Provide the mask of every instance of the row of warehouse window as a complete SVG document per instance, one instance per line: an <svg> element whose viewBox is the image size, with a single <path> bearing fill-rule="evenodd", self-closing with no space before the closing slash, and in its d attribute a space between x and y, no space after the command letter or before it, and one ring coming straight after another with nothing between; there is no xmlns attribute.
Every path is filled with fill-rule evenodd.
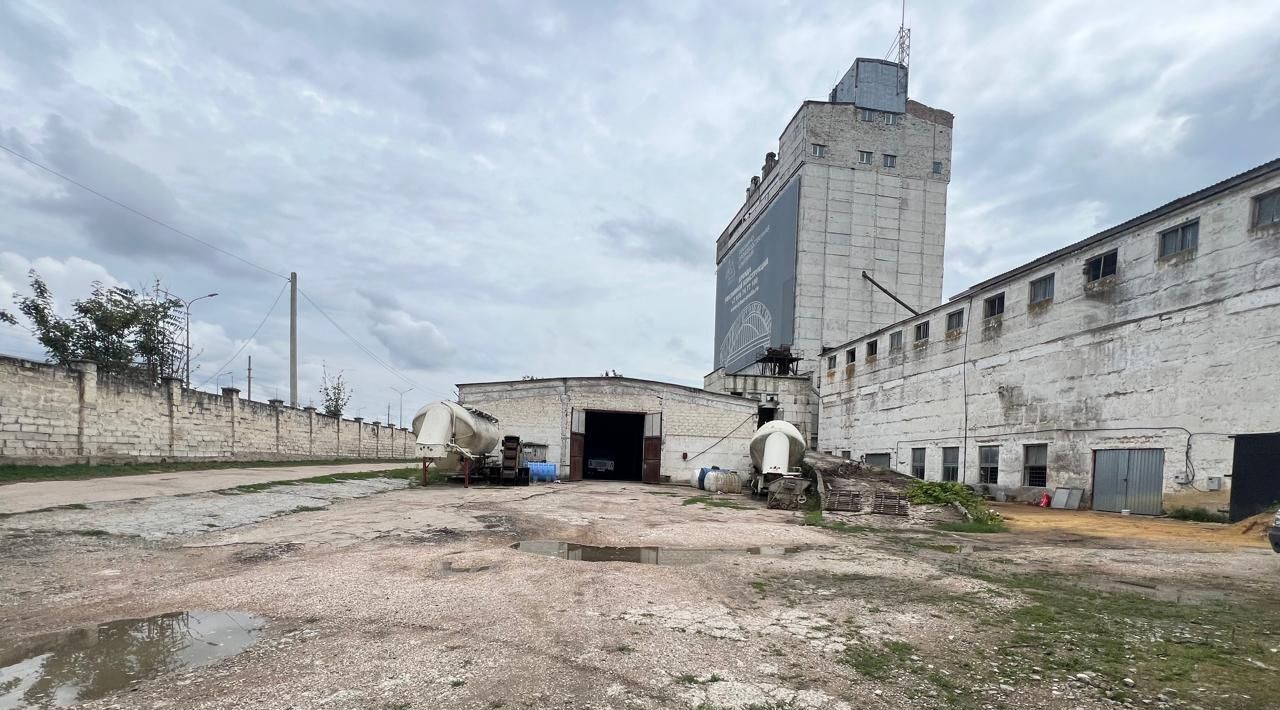
<svg viewBox="0 0 1280 710"><path fill-rule="evenodd" d="M823 158L827 157L828 145L813 143L811 146L811 153L814 157ZM862 165L871 165L874 161L874 153L869 151L858 150L858 163ZM897 156L893 154L881 154L883 168L896 168L896 164ZM933 174L938 175L942 174L943 170L943 165L942 161L933 161L932 170Z"/></svg>
<svg viewBox="0 0 1280 710"><path fill-rule="evenodd" d="M1047 487L1048 444L1030 444L1023 446L1022 485L1030 487ZM996 486L999 482L1000 445L983 445L978 447L979 461L979 484ZM940 478L943 482L958 482L960 478L960 447L940 447L942 455ZM912 448L910 474L919 479L926 479L927 448ZM889 454L868 454L865 462L869 464L889 466ZM840 453L846 459L851 458L851 451L845 450Z"/></svg>
<svg viewBox="0 0 1280 710"><path fill-rule="evenodd" d="M1191 255L1198 247L1199 220L1195 219L1159 233L1158 258L1162 259L1178 255ZM1252 226L1256 228L1280 225L1280 189L1254 198L1252 208ZM1118 252L1114 249L1086 260L1083 270L1087 286L1118 275ZM1051 273L1029 281L1028 308L1044 307L1053 302L1055 294L1055 273ZM983 319L1002 319L1006 303L1005 292L1000 292L983 300ZM953 335L964 327L964 309L959 309L946 314L946 332ZM913 334L915 343L924 343L930 338L930 321L915 324ZM889 334L889 352L903 350L903 330ZM867 359L878 355L878 340L871 340L865 344ZM850 348L846 353L846 364L854 363L857 349ZM833 369L837 366L837 356L829 355L826 368Z"/></svg>
<svg viewBox="0 0 1280 710"><path fill-rule="evenodd" d="M1023 446L1023 470L1022 485L1030 487L1047 487L1047 444L1031 444ZM979 460L979 484L996 485L999 481L999 468L1000 446L996 445L978 446ZM960 480L959 447L941 447L942 457L941 481L955 482ZM926 477L926 448L912 448L911 453L911 475L922 480Z"/></svg>

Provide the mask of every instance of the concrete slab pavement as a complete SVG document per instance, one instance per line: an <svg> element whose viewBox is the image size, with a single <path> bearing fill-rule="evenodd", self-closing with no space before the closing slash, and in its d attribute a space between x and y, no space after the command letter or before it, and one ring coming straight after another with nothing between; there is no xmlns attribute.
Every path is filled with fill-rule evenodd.
<svg viewBox="0 0 1280 710"><path fill-rule="evenodd" d="M309 465L195 470L77 480L26 482L0 486L0 514L18 513L71 504L83 504L204 492L273 481L292 480L335 474L390 470L415 465L411 462L391 462L387 463L361 463L330 465Z"/></svg>

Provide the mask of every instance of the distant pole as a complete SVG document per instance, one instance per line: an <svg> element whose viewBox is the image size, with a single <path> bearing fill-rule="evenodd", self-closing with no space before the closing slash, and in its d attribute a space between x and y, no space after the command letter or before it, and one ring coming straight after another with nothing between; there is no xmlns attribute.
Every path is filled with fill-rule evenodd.
<svg viewBox="0 0 1280 710"><path fill-rule="evenodd" d="M247 390L246 399L252 400L252 356L248 355L247 381L246 388Z"/></svg>
<svg viewBox="0 0 1280 710"><path fill-rule="evenodd" d="M185 302L185 347L184 386L189 389L190 385L191 350L190 341L190 313L191 305L200 300L217 296L219 294L215 292Z"/></svg>
<svg viewBox="0 0 1280 710"><path fill-rule="evenodd" d="M390 420L390 403L387 403L387 404L386 424L387 423L389 427L391 423Z"/></svg>
<svg viewBox="0 0 1280 710"><path fill-rule="evenodd" d="M412 387L404 390L400 390L394 387L390 388L399 394L399 421L398 426L403 429L403 395L416 389Z"/></svg>
<svg viewBox="0 0 1280 710"><path fill-rule="evenodd" d="M298 330L297 309L298 279L296 271L290 273L290 293L291 297L290 310L290 396L291 406L295 408L298 406L298 378L297 374L298 362Z"/></svg>

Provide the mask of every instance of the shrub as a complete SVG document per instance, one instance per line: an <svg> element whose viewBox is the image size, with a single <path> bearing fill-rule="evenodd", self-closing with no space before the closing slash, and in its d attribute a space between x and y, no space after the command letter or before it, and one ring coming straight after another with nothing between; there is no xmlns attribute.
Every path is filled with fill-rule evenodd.
<svg viewBox="0 0 1280 710"><path fill-rule="evenodd" d="M1207 510L1203 508L1195 507L1178 507L1166 512L1167 516L1172 518L1189 521L1200 522L1223 523L1229 522L1228 516L1222 513Z"/></svg>
<svg viewBox="0 0 1280 710"><path fill-rule="evenodd" d="M912 504L935 505L957 504L969 514L969 529L956 531L983 532L1003 532L1005 528L1002 518L983 501L974 491L964 484L957 482L915 481L908 486L905 492L906 497Z"/></svg>

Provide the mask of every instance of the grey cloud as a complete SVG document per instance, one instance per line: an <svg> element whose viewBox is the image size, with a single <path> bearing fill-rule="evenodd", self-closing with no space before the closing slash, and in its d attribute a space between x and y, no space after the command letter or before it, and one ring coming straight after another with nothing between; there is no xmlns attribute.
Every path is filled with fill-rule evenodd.
<svg viewBox="0 0 1280 710"><path fill-rule="evenodd" d="M598 230L602 238L600 242L607 251L622 257L636 257L652 261L677 264L704 269L710 269L711 246L714 242L705 235L696 234L688 225L675 220L657 215L644 208L636 216L610 219L598 224Z"/></svg>
<svg viewBox="0 0 1280 710"><path fill-rule="evenodd" d="M372 323L369 330L387 349L394 365L427 371L440 370L450 365L454 350L438 327L433 323L401 310L371 312Z"/></svg>
<svg viewBox="0 0 1280 710"><path fill-rule="evenodd" d="M6 58L15 71L33 80L38 85L61 85L69 79L64 65L72 53L68 38L56 28L40 7L19 2L0 2L0 62L1 67Z"/></svg>

